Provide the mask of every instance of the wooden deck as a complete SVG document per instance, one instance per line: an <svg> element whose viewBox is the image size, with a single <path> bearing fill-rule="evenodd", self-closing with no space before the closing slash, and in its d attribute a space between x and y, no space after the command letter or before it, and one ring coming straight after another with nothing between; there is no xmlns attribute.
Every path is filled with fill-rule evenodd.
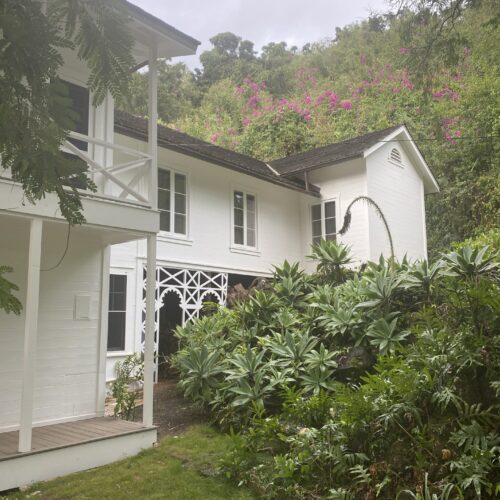
<svg viewBox="0 0 500 500"><path fill-rule="evenodd" d="M0 462L14 458L36 454L68 447L112 438L145 431L146 429L142 424L109 417L98 417L88 419L33 428L32 441L32 451L24 453L18 453L18 431L0 433Z"/></svg>

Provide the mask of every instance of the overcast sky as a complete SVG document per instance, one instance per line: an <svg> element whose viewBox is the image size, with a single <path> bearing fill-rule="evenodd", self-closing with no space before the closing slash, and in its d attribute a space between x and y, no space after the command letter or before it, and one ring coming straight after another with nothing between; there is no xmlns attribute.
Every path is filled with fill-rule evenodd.
<svg viewBox="0 0 500 500"><path fill-rule="evenodd" d="M203 51L211 48L209 38L218 33L229 31L254 42L257 50L269 42L286 41L290 47L294 45L300 48L306 43L333 37L337 26L341 27L366 18L370 12L384 12L387 6L385 0L132 0L136 5L202 42L196 55L182 59L192 68L199 65L198 56Z"/></svg>

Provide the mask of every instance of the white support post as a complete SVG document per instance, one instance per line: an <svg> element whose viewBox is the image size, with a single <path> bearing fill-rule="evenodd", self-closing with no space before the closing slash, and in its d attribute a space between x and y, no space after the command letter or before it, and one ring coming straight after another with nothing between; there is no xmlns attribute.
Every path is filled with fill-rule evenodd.
<svg viewBox="0 0 500 500"><path fill-rule="evenodd" d="M102 257L100 309L99 340L97 356L98 360L97 387L96 396L96 414L103 417L105 409L106 385L106 370L107 348L108 326L109 293L110 257L110 246L106 246L103 251Z"/></svg>
<svg viewBox="0 0 500 500"><path fill-rule="evenodd" d="M147 237L147 264L146 287L146 306L144 356L144 377L143 400L143 426L148 427L153 426L153 396L154 380L155 362L154 358L155 332L155 306L156 284L156 234Z"/></svg>
<svg viewBox="0 0 500 500"><path fill-rule="evenodd" d="M158 121L157 102L158 74L157 62L158 52L156 44L153 42L149 49L149 85L148 108L148 114L149 118L148 125L148 152L151 157L151 166L149 188L149 200L153 209L157 209L157 147L157 126Z"/></svg>
<svg viewBox="0 0 500 500"><path fill-rule="evenodd" d="M38 326L39 293L42 231L42 219L32 219L30 225L29 253L28 262L27 291L26 295L25 312L24 355L24 359L20 416L20 423L18 452L27 452L31 450L33 411L33 402Z"/></svg>

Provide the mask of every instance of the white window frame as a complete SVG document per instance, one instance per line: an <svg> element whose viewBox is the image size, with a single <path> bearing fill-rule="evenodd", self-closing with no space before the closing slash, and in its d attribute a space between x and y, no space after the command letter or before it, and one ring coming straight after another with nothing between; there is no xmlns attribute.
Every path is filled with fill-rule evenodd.
<svg viewBox="0 0 500 500"><path fill-rule="evenodd" d="M160 230L158 237L166 241L171 240L183 240L187 242L192 243L189 239L190 226L189 222L190 206L190 187L189 176L186 172L171 168L162 165L157 168L160 170L170 172L170 225L171 231ZM173 230L175 226L175 191L171 188L174 186L175 174L183 175L186 180L186 233L177 233ZM158 190L162 187L158 185ZM161 210L158 206L159 212Z"/></svg>
<svg viewBox="0 0 500 500"><path fill-rule="evenodd" d="M122 357L134 353L134 341L132 333L132 328L134 324L134 316L135 312L134 297L132 292L132 281L134 277L133 269L123 268L111 268L109 274L110 275L122 275L126 276L126 288L125 292L126 294L125 301L126 305L125 316L125 327L124 350L109 350L106 343L106 351L108 357ZM105 335L109 336L109 324ZM109 313L109 293L108 295L108 315Z"/></svg>
<svg viewBox="0 0 500 500"><path fill-rule="evenodd" d="M230 194L231 200L230 207L231 205L230 230L231 235L230 238L231 243L230 247L232 251L237 252L254 254L259 252L259 241L258 234L259 230L258 215L259 211L257 194L254 192L238 186L234 186L231 190ZM244 218L243 222L244 244L235 243L234 232L235 223L234 214L235 207L234 204L234 195L236 191L243 193L243 198L244 202L243 207L243 214ZM247 238L247 231L248 227L247 220L247 195L253 196L255 200L255 246L250 246L246 244Z"/></svg>
<svg viewBox="0 0 500 500"><path fill-rule="evenodd" d="M317 202L311 203L309 204L308 215L310 240L313 244L313 235L312 212L312 207L319 205L321 206L321 239L325 239L326 233L325 203L335 202L335 210L336 234L341 226L339 226L340 218L339 219L340 198L339 194L325 199L323 199ZM336 235L335 241L338 241L338 235Z"/></svg>

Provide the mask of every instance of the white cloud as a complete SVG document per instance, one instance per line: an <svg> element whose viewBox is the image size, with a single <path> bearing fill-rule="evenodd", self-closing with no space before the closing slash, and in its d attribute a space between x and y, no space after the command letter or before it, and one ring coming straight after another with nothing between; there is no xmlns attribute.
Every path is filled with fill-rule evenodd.
<svg viewBox="0 0 500 500"><path fill-rule="evenodd" d="M258 50L267 43L285 41L290 45L301 47L308 42L313 42L333 37L337 26L341 27L367 18L371 10L382 12L386 9L386 0L220 0L131 0L137 5L175 27L202 42L197 55L182 59L191 67L199 66L198 55L203 51L211 48L210 38L220 32L230 31L241 37L253 41Z"/></svg>

